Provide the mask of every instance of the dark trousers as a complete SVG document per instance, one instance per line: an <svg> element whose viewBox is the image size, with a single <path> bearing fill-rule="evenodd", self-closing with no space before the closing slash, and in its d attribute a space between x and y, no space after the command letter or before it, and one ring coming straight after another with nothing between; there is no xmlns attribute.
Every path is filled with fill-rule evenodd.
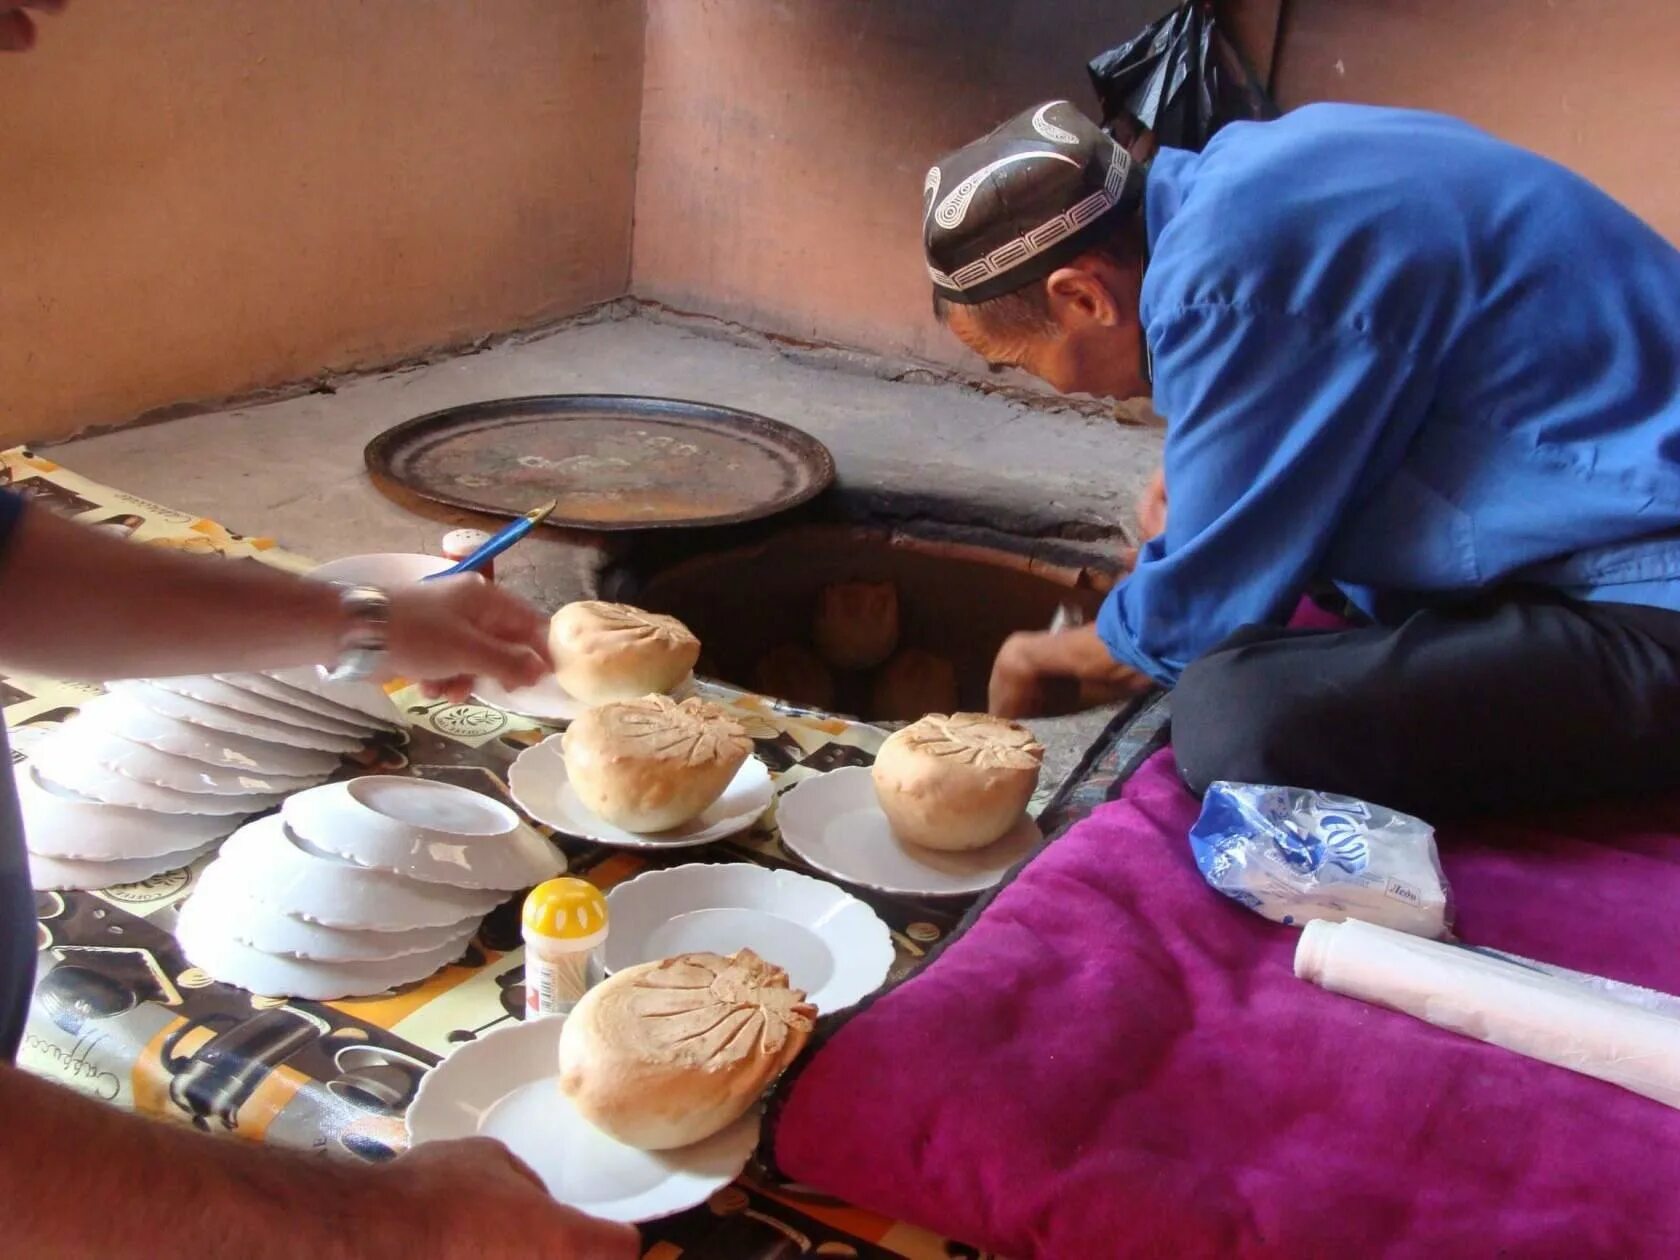
<svg viewBox="0 0 1680 1260"><path fill-rule="evenodd" d="M1417 613L1400 624L1325 631L1248 627L1186 669L1173 696L1173 742L1181 773L1198 795L1216 780L1288 785L1348 794L1434 820L1446 817L1562 806L1680 788L1680 613L1639 606L1578 603L1546 592L1504 592L1473 605Z"/></svg>

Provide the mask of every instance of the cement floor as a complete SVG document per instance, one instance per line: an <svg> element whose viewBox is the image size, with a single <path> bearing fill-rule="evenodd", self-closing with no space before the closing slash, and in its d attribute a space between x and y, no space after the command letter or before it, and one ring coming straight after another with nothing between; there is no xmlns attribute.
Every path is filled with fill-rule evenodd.
<svg viewBox="0 0 1680 1260"><path fill-rule="evenodd" d="M271 535L290 550L322 560L365 551L431 551L456 516L418 514L381 495L363 471L362 447L381 430L419 414L469 401L546 392L628 392L699 399L759 412L803 428L829 445L848 491L933 495L950 514L1024 533L1050 535L1131 529L1131 503L1158 459L1159 437L1102 417L1025 405L975 387L848 355L830 355L714 335L702 326L635 314L562 326L545 334L416 367L334 382L331 391L125 428L60 444L53 456L84 475L162 503L208 516L242 533ZM547 609L586 594L592 556L540 531L497 566L501 579ZM1051 748L1050 782L1064 776L1105 719L1099 714L1046 724L1040 734Z"/></svg>

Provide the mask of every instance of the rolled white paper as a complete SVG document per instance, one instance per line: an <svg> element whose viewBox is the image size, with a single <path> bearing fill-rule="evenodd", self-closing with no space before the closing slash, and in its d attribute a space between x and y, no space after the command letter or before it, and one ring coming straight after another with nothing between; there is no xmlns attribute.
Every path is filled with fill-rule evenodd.
<svg viewBox="0 0 1680 1260"><path fill-rule="evenodd" d="M1663 1012L1660 1002L1638 1005L1607 995L1614 989L1590 988L1537 964L1531 967L1508 956L1492 956L1353 920L1339 923L1318 920L1306 924L1295 954L1294 974L1333 992L1385 1006L1449 1030L1626 1088L1672 1107L1680 1108L1680 1019Z"/></svg>

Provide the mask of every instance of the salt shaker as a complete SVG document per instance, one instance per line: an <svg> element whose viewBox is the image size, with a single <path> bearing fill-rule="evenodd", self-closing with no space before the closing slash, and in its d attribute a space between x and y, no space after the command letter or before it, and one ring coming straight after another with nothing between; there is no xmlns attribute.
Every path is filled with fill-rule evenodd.
<svg viewBox="0 0 1680 1260"><path fill-rule="evenodd" d="M608 932L606 897L587 881L573 877L558 877L538 885L529 893L524 904L522 918L525 954L526 1019L569 1013L596 979L595 957Z"/></svg>
<svg viewBox="0 0 1680 1260"><path fill-rule="evenodd" d="M463 528L446 533L441 541L440 548L443 556L453 563L458 563L468 557L491 539L492 535L482 530ZM476 569L487 580L494 581L494 559L485 562Z"/></svg>

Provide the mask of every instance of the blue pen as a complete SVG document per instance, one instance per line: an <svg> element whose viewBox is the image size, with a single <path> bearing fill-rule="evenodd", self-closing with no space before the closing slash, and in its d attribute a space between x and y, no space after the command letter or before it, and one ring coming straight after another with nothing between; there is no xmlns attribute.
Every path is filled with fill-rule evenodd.
<svg viewBox="0 0 1680 1260"><path fill-rule="evenodd" d="M552 500L545 505L529 512L497 532L472 553L447 569L422 579L427 581L474 571L506 550L549 516L557 506L557 500Z"/></svg>

